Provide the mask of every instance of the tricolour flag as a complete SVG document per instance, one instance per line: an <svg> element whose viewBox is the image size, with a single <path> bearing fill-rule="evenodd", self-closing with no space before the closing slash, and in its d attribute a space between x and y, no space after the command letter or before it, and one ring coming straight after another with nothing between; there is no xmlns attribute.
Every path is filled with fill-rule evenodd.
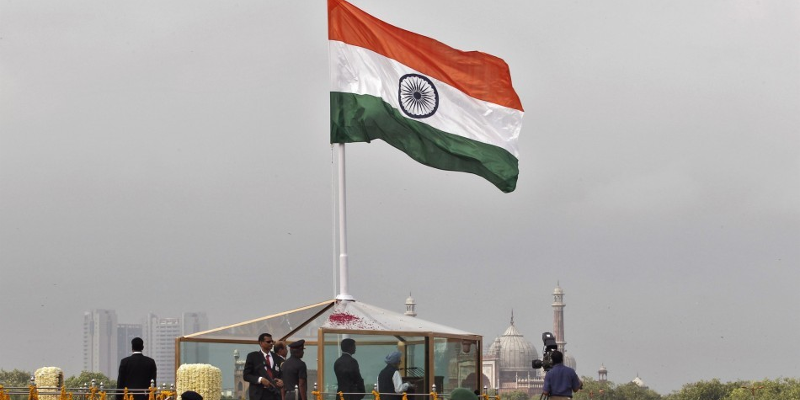
<svg viewBox="0 0 800 400"><path fill-rule="evenodd" d="M330 68L331 80L331 143L367 142L380 138L421 163L444 170L468 172L484 177L506 193L515 189L519 171L517 143L523 114L522 105L512 86L508 65L501 59L481 52L457 50L433 39L398 28L375 18L343 0L328 0Z"/></svg>

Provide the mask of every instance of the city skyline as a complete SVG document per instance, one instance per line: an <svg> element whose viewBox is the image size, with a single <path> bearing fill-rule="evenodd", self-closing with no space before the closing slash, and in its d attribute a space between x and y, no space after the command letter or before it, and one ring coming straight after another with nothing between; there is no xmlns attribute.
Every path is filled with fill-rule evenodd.
<svg viewBox="0 0 800 400"><path fill-rule="evenodd" d="M84 360L83 371L104 373L109 379L116 379L120 360L132 354L131 341L134 337L141 337L144 342L143 354L155 359L157 367L157 384L166 383L170 384L175 382L175 338L208 329L208 318L205 312L183 312L180 317L160 317L151 311L141 318L141 323L119 323L115 310L109 309L93 309L84 313Z"/></svg>
<svg viewBox="0 0 800 400"><path fill-rule="evenodd" d="M480 177L425 167L381 140L346 145L347 228L349 291L357 300L395 311L411 290L421 317L491 338L501 335L513 307L516 327L534 342L552 327L551 293L556 281L569 290L567 348L579 358L578 374L591 376L604 363L612 381L626 381L639 374L655 392L668 393L688 382L717 378L726 381L780 377L797 370L799 318L777 318L767 309L800 316L800 134L800 3L737 0L593 1L355 0L351 3L384 22L432 38L460 50L485 52L505 60L525 112L519 137L519 179L514 193L505 194ZM0 0L0 266L2 282L0 364L29 370L56 363L71 375L83 367L81 317L87 308L101 306L116 310L122 322L151 310L170 317L192 309L207 311L212 326L225 326L336 297L335 151L331 146L330 46L325 1L140 2ZM781 350L767 358L755 343L767 343Z"/></svg>

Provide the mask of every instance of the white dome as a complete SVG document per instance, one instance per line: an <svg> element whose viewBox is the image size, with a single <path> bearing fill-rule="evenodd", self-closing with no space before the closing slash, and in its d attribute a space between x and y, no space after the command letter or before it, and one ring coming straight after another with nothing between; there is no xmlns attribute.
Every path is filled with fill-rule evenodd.
<svg viewBox="0 0 800 400"><path fill-rule="evenodd" d="M500 360L499 367L501 371L521 371L528 372L532 370L531 364L533 360L539 358L536 349L521 335L512 322L503 335L492 343L489 352L492 354L497 351L497 346L499 346L499 356Z"/></svg>
<svg viewBox="0 0 800 400"><path fill-rule="evenodd" d="M498 356L499 354L500 349L501 345L500 338L496 337L490 346L487 354L490 355L494 356Z"/></svg>

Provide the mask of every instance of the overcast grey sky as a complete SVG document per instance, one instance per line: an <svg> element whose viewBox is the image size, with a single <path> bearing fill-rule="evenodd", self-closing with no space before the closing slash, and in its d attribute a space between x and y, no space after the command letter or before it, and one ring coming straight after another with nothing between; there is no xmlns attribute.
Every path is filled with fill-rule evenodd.
<svg viewBox="0 0 800 400"><path fill-rule="evenodd" d="M506 195L476 176L426 168L382 142L347 146L350 291L361 301L400 311L409 292L417 299L420 317L482 334L488 343L507 328L513 308L517 327L541 351L540 333L552 330L552 291L558 281L566 293L566 347L577 360L579 374L595 377L602 362L613 382L627 382L637 375L664 395L685 383L717 377L723 380L797 377L800 366L800 45L800 3L789 1L572 1L358 0L353 3L377 17L464 50L479 50L505 58L526 111L520 141L520 176L516 192ZM184 311L207 311L212 326L227 325L333 297L331 151L328 142L328 59L326 1L0 1L0 369L60 366L70 376L82 368L82 313L91 308L115 308L121 322L136 322L148 312L173 317Z"/></svg>

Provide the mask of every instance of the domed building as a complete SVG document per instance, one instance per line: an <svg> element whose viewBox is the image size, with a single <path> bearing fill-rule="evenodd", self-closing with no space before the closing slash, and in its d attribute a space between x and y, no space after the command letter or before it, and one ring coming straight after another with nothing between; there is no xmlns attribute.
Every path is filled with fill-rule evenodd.
<svg viewBox="0 0 800 400"><path fill-rule="evenodd" d="M535 348L517 329L514 324L513 311L512 313L510 325L501 336L496 338L491 345L483 358L483 372L488 381L487 387L498 389L500 393L521 391L533 394L537 386L541 392L542 379L539 371L532 369L531 362L539 357Z"/></svg>
<svg viewBox="0 0 800 400"><path fill-rule="evenodd" d="M638 373L637 372L637 376L630 382L641 388L645 389L649 389L649 388L645 383L638 375Z"/></svg>
<svg viewBox="0 0 800 400"><path fill-rule="evenodd" d="M512 311L511 324L502 335L494 340L483 358L482 369L484 376L484 381L488 381L487 387L494 389L498 389L499 393L504 393L520 391L532 395L537 395L541 393L544 379L544 370L534 370L531 365L533 360L539 359L539 355L535 347L525 339L515 326ZM564 292L557 283L553 293L554 299L552 305L554 313L553 322L553 333L559 350L564 354L564 365L575 369L577 364L575 358L565 350L566 341L564 339Z"/></svg>

